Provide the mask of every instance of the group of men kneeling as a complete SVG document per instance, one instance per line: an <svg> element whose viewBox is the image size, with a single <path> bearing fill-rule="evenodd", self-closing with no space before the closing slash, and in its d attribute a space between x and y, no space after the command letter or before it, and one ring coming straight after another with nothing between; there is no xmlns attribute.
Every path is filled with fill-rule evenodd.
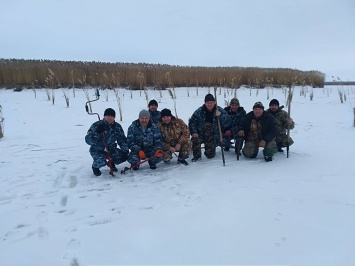
<svg viewBox="0 0 355 266"><path fill-rule="evenodd" d="M260 147L264 148L263 153L266 162L272 161L273 156L277 151L283 152L282 147L293 144L293 140L286 135L286 129L293 129L295 123L279 105L279 101L274 99L269 102L269 109L265 111L262 102L256 102L253 106L253 111L247 113L236 98L231 99L229 106L224 109L216 104L213 94L206 94L204 104L195 111L189 120L188 126L183 120L172 115L171 110L165 109L158 111L158 104L156 100L151 100L148 105L149 110L141 110L137 119L130 125L126 136L120 124L115 121L115 112L111 107L105 110L103 119L92 124L87 133L85 140L90 147L90 153L93 159L92 169L95 176L101 176L100 168L108 164L112 171L117 172L116 165L128 161L131 165L130 169L138 170L142 160L148 161L150 169L156 169L156 164L162 161L168 165L175 155L179 164L188 165L187 159L192 148L193 157L191 161L195 162L201 159L201 144L204 143L204 155L210 159L216 155L216 146L222 146L226 152L231 149L231 141L234 140L235 153L242 154L247 158L256 158ZM222 136L222 144L221 141L220 132Z"/></svg>

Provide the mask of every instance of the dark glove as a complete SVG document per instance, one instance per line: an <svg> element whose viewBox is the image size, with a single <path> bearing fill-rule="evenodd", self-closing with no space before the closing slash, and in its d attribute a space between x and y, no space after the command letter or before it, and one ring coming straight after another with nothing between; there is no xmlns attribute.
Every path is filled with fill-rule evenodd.
<svg viewBox="0 0 355 266"><path fill-rule="evenodd" d="M128 158L128 153L124 152L122 152L121 155L121 161L123 162L127 160Z"/></svg>
<svg viewBox="0 0 355 266"><path fill-rule="evenodd" d="M105 130L105 124L104 123L100 123L97 127L96 129L96 133L99 134L103 133Z"/></svg>
<svg viewBox="0 0 355 266"><path fill-rule="evenodd" d="M157 149L155 153L157 155L155 156L159 158L163 156L163 151L161 149Z"/></svg>

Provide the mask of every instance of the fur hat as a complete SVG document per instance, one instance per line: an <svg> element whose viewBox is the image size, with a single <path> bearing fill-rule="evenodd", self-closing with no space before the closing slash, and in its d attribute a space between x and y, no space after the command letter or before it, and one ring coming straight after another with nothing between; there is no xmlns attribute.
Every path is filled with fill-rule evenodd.
<svg viewBox="0 0 355 266"><path fill-rule="evenodd" d="M260 108L264 110L264 106L263 105L261 102L257 102L253 105L253 109L258 108Z"/></svg>
<svg viewBox="0 0 355 266"><path fill-rule="evenodd" d="M166 109L161 110L161 117L168 116L172 116L171 111L172 110L168 109L164 108Z"/></svg>
<svg viewBox="0 0 355 266"><path fill-rule="evenodd" d="M272 99L269 104L269 106L274 105L280 106L279 105L279 101L276 99Z"/></svg>
<svg viewBox="0 0 355 266"><path fill-rule="evenodd" d="M111 116L115 117L115 113L114 109L110 108L107 108L104 113L104 116Z"/></svg>
<svg viewBox="0 0 355 266"><path fill-rule="evenodd" d="M232 100L231 98L230 105L232 104L235 104L240 105L239 100L237 98L233 98Z"/></svg>
<svg viewBox="0 0 355 266"><path fill-rule="evenodd" d="M150 101L148 105L149 108L151 105L155 105L158 106L158 105L157 101L153 99L153 100Z"/></svg>
<svg viewBox="0 0 355 266"><path fill-rule="evenodd" d="M143 111L142 109L139 113L139 118L144 117L149 117L150 119L150 115L149 111L143 109Z"/></svg>
<svg viewBox="0 0 355 266"><path fill-rule="evenodd" d="M207 94L205 97L204 102L205 100L205 103L209 101L215 101L215 99L213 95L211 94Z"/></svg>

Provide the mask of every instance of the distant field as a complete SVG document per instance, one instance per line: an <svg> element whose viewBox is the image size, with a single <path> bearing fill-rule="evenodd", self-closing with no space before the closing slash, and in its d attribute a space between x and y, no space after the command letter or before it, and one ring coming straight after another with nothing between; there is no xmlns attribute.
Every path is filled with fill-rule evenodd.
<svg viewBox="0 0 355 266"><path fill-rule="evenodd" d="M324 85L355 85L355 81L333 81L331 82L324 82Z"/></svg>

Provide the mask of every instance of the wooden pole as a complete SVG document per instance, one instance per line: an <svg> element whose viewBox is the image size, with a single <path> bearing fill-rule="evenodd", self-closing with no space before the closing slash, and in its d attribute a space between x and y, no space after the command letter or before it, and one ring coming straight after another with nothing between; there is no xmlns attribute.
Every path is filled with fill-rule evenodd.
<svg viewBox="0 0 355 266"><path fill-rule="evenodd" d="M292 94L291 87L292 87L290 84L288 94L288 100L287 98L288 104L288 117L287 121L288 125L287 132L287 149L286 147L287 154L287 158L289 158L289 151L290 135L290 124L289 124L291 108Z"/></svg>
<svg viewBox="0 0 355 266"><path fill-rule="evenodd" d="M222 154L223 167L224 165L225 167L225 161L223 145L223 138L222 134L220 120L218 115L217 118L218 126L220 138L220 143ZM216 93L217 89L217 87L214 87L214 96L215 98L216 110L218 110L217 97Z"/></svg>

